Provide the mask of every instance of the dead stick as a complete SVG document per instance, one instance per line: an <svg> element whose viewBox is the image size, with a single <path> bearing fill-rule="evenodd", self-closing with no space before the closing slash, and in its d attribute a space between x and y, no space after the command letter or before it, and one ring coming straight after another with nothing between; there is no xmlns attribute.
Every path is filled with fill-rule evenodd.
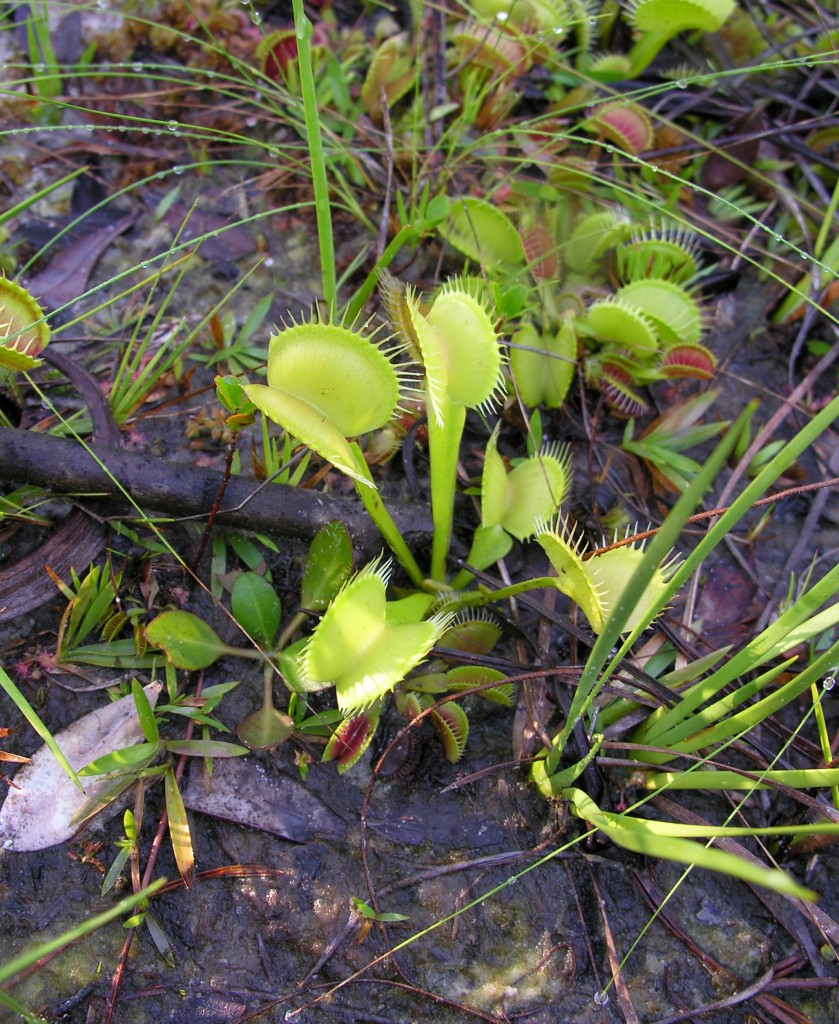
<svg viewBox="0 0 839 1024"><path fill-rule="evenodd" d="M183 463L171 462L139 453L91 446L96 456L107 467L106 471L78 442L9 428L0 430L0 480L31 483L58 493L83 494L117 503L123 511L127 494L145 513L152 510L179 518L208 517L218 492L221 474L214 470ZM250 479L235 476L229 481L216 523L278 535L308 539L330 521L339 520L345 523L355 544L362 549L381 546L381 539L359 500L336 497L279 484L263 486ZM404 503L394 504L389 508L402 535L427 538L432 528L429 515L423 507Z"/></svg>

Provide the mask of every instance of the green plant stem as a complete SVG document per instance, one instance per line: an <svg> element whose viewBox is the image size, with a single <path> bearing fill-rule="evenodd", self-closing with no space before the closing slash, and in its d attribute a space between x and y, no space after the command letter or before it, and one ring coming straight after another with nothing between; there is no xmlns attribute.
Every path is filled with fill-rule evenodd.
<svg viewBox="0 0 839 1024"><path fill-rule="evenodd" d="M362 452L356 441L350 443L355 457L357 471L373 486L366 486L354 480L357 493L369 515L415 585L424 589L424 576L397 527L382 501Z"/></svg>
<svg viewBox="0 0 839 1024"><path fill-rule="evenodd" d="M670 34L647 32L634 45L628 55L631 68L629 77L635 77L641 74L655 58L671 37Z"/></svg>
<svg viewBox="0 0 839 1024"><path fill-rule="evenodd" d="M298 62L306 132L311 166L320 253L323 298L330 313L335 309L336 293L336 277L334 253L334 244L326 167L318 110L317 99L311 60L311 45L312 25L303 9L303 0L292 0L295 29L298 47Z"/></svg>
<svg viewBox="0 0 839 1024"><path fill-rule="evenodd" d="M308 615L303 611L298 611L282 632L276 643L276 647L277 651L282 651L290 643L293 636L305 625L308 620Z"/></svg>
<svg viewBox="0 0 839 1024"><path fill-rule="evenodd" d="M431 401L426 402L430 412L427 425L431 474L431 504L433 527L431 570L431 579L445 583L447 558L451 541L457 466L461 440L465 423L465 407L446 398L441 409L443 421L441 426L433 411Z"/></svg>
<svg viewBox="0 0 839 1024"><path fill-rule="evenodd" d="M816 259L821 260L829 233L833 225L837 207L839 204L839 179L837 179L830 201L824 215L814 246L813 253Z"/></svg>
<svg viewBox="0 0 839 1024"><path fill-rule="evenodd" d="M378 283L380 271L388 268L397 254L405 245L414 244L420 239L416 228L412 225L407 225L402 227L386 247L370 272L348 305L345 319L347 323L353 323L360 313L369 297Z"/></svg>
<svg viewBox="0 0 839 1024"><path fill-rule="evenodd" d="M822 705L822 692L814 681L811 685L811 692L818 733L823 757L826 765L830 763L833 757L829 735ZM833 783L830 788L834 807L839 811L839 785Z"/></svg>
<svg viewBox="0 0 839 1024"><path fill-rule="evenodd" d="M452 607L478 607L507 600L527 591L552 587L556 588L556 577L546 577L533 578L496 590L491 591L485 587L480 587L476 590L460 594L452 604Z"/></svg>

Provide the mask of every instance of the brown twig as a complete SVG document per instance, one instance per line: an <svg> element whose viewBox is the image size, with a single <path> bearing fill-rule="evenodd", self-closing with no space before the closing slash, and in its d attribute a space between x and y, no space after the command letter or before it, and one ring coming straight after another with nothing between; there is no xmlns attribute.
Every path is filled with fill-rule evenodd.
<svg viewBox="0 0 839 1024"><path fill-rule="evenodd" d="M839 477L834 477L827 480L792 487L755 501L750 508L756 508L777 503L789 497L816 490L820 490L839 486ZM591 558L611 550L642 541L654 536L659 532L659 528L652 528L645 531L639 532L589 553L586 557ZM729 511L730 507L726 505L692 515L686 520L686 524L691 524L715 518Z"/></svg>

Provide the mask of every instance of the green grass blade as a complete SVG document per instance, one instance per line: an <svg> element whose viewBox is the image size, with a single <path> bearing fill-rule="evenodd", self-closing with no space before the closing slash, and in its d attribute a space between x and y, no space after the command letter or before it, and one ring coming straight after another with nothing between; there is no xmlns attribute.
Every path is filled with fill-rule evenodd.
<svg viewBox="0 0 839 1024"><path fill-rule="evenodd" d="M774 788L772 782L791 789L821 789L839 785L839 768L814 768L810 769L794 769L772 770L758 773L738 772L727 770L700 770L685 772L649 772L645 774L644 787L650 790L676 789L729 790L744 790L749 791ZM821 824L815 824L811 827L814 832L822 831Z"/></svg>
<svg viewBox="0 0 839 1024"><path fill-rule="evenodd" d="M781 616L715 672L684 693L682 701L672 709L655 713L635 736L639 742L660 745L660 737L691 715L725 686L747 672L752 672L771 659L821 633L835 621L836 607L815 615L809 614L832 598L839 588L839 564L787 609Z"/></svg>
<svg viewBox="0 0 839 1024"><path fill-rule="evenodd" d="M693 481L676 503L648 548L642 561L592 649L573 699L566 722L546 760L534 764L534 777L542 792L553 792L548 778L554 773L571 731L576 723L587 710L597 692L613 671L643 628L640 624L630 635L603 675L601 671L619 638L623 627L645 590L654 573L667 558L685 523L720 472L753 410L748 407L724 436ZM650 619L667 603L677 588L671 580L657 606L651 610Z"/></svg>
<svg viewBox="0 0 839 1024"><path fill-rule="evenodd" d="M298 49L298 59L307 139L310 157L320 253L323 297L330 314L335 309L336 293L336 276L334 252L334 244L325 157L319 119L316 91L311 60L311 45L312 25L303 9L303 0L292 0L294 20Z"/></svg>
<svg viewBox="0 0 839 1024"><path fill-rule="evenodd" d="M632 852L661 859L669 860L717 871L776 892L814 902L816 896L812 891L800 885L783 871L766 867L722 850L702 845L685 837L710 838L715 835L751 835L756 831L747 828L731 831L725 827L694 826L635 818L625 814L616 814L603 811L580 789L569 789L562 792L570 802L575 813L599 829L616 844Z"/></svg>
<svg viewBox="0 0 839 1024"><path fill-rule="evenodd" d="M37 714L18 688L4 670L0 667L0 685L43 741L67 775L82 792L83 787L77 775L63 754L49 731L39 718Z"/></svg>
<svg viewBox="0 0 839 1024"><path fill-rule="evenodd" d="M0 985L7 983L17 975L31 966L43 957L55 952L124 914L134 909L138 904L146 900L166 884L166 879L160 878L135 894L129 895L104 912L91 918L55 937L21 954L0 966Z"/></svg>

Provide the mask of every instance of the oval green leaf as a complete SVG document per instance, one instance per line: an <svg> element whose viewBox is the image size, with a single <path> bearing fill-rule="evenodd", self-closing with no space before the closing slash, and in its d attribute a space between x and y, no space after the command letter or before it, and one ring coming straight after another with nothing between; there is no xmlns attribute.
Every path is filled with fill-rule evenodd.
<svg viewBox="0 0 839 1024"><path fill-rule="evenodd" d="M209 667L228 649L212 628L194 614L179 610L171 610L160 614L146 628L146 635L150 643L163 650L168 661L177 668L189 670L196 670Z"/></svg>
<svg viewBox="0 0 839 1024"><path fill-rule="evenodd" d="M246 633L260 644L267 645L273 641L277 633L281 617L281 603L272 586L264 577L254 572L243 572L236 578L231 593L231 608L233 616Z"/></svg>
<svg viewBox="0 0 839 1024"><path fill-rule="evenodd" d="M343 523L337 520L327 524L318 531L310 546L303 575L301 594L301 607L310 611L322 611L326 609L352 572L352 547L350 537Z"/></svg>

